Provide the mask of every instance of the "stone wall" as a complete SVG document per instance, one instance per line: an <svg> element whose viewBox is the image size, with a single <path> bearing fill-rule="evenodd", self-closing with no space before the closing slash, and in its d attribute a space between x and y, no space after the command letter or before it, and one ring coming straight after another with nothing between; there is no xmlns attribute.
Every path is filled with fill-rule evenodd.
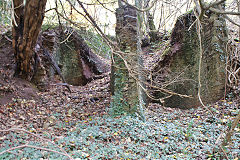
<svg viewBox="0 0 240 160"><path fill-rule="evenodd" d="M35 52L39 55L39 61L41 61L37 66L37 73L34 75L33 82L39 86L47 86L49 82L55 80L59 81L64 81L69 84L77 86L86 84L94 79L101 78L100 74L106 73L110 71L110 65L103 60L100 56L96 55L81 36L78 30L73 30L73 28L65 28L66 33L62 32L58 27L54 29L50 29L43 32L39 36L37 44L35 48ZM57 66L60 73L61 71L61 76L55 71ZM48 55L44 54L47 49ZM57 75L59 78L55 79ZM72 31L72 35L68 35L71 33Z"/></svg>
<svg viewBox="0 0 240 160"><path fill-rule="evenodd" d="M121 49L122 50L126 51L127 50L136 51L137 49L137 10L130 6L122 6L116 10L116 16L117 20L116 27L116 34L118 43Z"/></svg>
<svg viewBox="0 0 240 160"><path fill-rule="evenodd" d="M118 54L114 54L113 57L112 69L111 78L111 90L113 95L112 99L112 103L113 107L121 109L117 112L125 111L123 112L134 113L138 112L139 108L139 101L138 88L136 80L133 76L138 77L138 55L137 51L138 47L138 35L139 35L138 31L137 10L130 6L124 5L117 9L116 12L117 23L116 24L116 34L118 45L122 52Z"/></svg>
<svg viewBox="0 0 240 160"><path fill-rule="evenodd" d="M164 83L169 82L167 89L180 94L187 95L192 95L193 98L185 98L175 95L173 95L169 98L165 100L165 106L169 107L188 108L195 107L201 105L198 99L197 92L198 94L198 73L200 54L199 41L197 27L195 22L196 18L193 12L185 14L178 18L171 35L170 47L169 47L167 52L162 58L155 70L155 72L160 70L165 67L170 71L164 77ZM227 35L226 23L223 17L220 15L215 14L208 11L204 17L202 23L202 29L201 34L203 50L203 56L201 70L201 85L202 83L201 94L202 99L205 104L212 103L222 98L224 94L225 80L225 58L226 53L225 49L228 38ZM157 97L160 98L167 95L162 93L157 93ZM161 82L157 85L161 86ZM154 77L157 77L158 72Z"/></svg>

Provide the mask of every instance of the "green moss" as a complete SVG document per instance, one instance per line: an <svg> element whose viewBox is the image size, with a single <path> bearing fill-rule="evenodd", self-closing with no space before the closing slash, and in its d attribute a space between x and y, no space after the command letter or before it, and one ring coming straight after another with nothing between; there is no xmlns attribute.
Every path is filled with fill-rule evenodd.
<svg viewBox="0 0 240 160"><path fill-rule="evenodd" d="M43 24L41 27L42 31L45 31L49 29L54 29L58 27L60 25L56 24Z"/></svg>
<svg viewBox="0 0 240 160"><path fill-rule="evenodd" d="M165 56L169 54L171 50L171 47L167 47L163 52L161 55L162 60L164 57Z"/></svg>
<svg viewBox="0 0 240 160"><path fill-rule="evenodd" d="M65 43L60 45L60 53L59 53L57 58L59 64L63 64L62 68L62 72L63 76L66 80L67 83L74 85L81 85L83 84L81 62L78 57L78 53L74 46L73 42L65 42Z"/></svg>
<svg viewBox="0 0 240 160"><path fill-rule="evenodd" d="M101 56L107 59L110 59L111 57L111 51L110 47L106 44L101 35L97 34L92 30L85 31L79 30L78 32L85 40L85 41L87 44L96 54ZM112 36L111 38L113 38Z"/></svg>
<svg viewBox="0 0 240 160"><path fill-rule="evenodd" d="M168 107L173 107L188 108L200 105L198 98L198 80L199 64L200 56L199 39L197 31L194 24L189 32L188 27L193 23L194 18L190 19L191 15L186 14L177 19L182 22L175 25L175 33L174 35L177 40L173 43L179 43L175 45L181 45L180 49L174 53L170 54L172 60L170 62L170 73L164 81L169 82L175 81L167 88L176 93L187 95L192 95L194 98L185 98L177 96L173 96L170 98L165 100L165 105ZM224 20L219 20L217 27L215 27L211 17L215 19L219 17L214 15L209 18L211 19L204 18L201 32L202 40L203 55L201 69L201 97L205 104L211 103L216 101L222 97L224 93L224 85L225 81L224 79L225 75L224 71L225 65L224 61L222 61L220 57L225 55L224 46L225 48L225 42L221 43L218 37L220 37L225 40L227 35L224 29ZM163 54L166 57L171 49L175 47L174 44L172 47L165 50ZM158 97L162 97L164 96L161 92ZM220 21L222 26L219 29Z"/></svg>

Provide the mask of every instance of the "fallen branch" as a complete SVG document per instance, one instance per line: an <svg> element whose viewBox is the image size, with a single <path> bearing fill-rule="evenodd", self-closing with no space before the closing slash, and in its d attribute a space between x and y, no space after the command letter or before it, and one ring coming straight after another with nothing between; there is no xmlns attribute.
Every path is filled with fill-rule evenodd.
<svg viewBox="0 0 240 160"><path fill-rule="evenodd" d="M231 128L230 129L226 135L222 144L222 146L224 146L229 145L227 144L231 142L231 138L234 132L235 127L237 126L240 120L240 112L239 112L232 124Z"/></svg>
<svg viewBox="0 0 240 160"><path fill-rule="evenodd" d="M221 145L220 146L220 147L222 151L223 152L225 157L226 157L227 160L229 160L229 159L225 151Z"/></svg>
<svg viewBox="0 0 240 160"><path fill-rule="evenodd" d="M10 148L4 151L0 152L0 156L1 155L5 153L8 153L13 150L23 148L32 148L40 150L43 150L55 153L66 156L67 157L71 159L69 160L75 160L67 154L53 150L47 148L39 147L31 145L24 144L26 145L22 145L15 147Z"/></svg>
<svg viewBox="0 0 240 160"><path fill-rule="evenodd" d="M44 54L47 58L49 62L50 62L54 69L61 78L65 85L62 86L65 86L67 88L70 93L71 93L71 90L69 86L66 82L65 79L61 73L61 70L60 69L54 60L49 53L48 50L43 47Z"/></svg>
<svg viewBox="0 0 240 160"><path fill-rule="evenodd" d="M24 129L18 128L9 128L11 129L4 130L0 130L0 132L4 132L17 131L21 131L33 136L37 137L38 138L48 142L59 148L63 153L56 151L48 149L47 149L48 151L53 152L66 156L71 160L73 160L73 159L70 155L69 156L65 150L64 150L59 146L52 141L48 139L44 138L39 135L33 133ZM19 149L15 147L13 148L11 148L2 152L0 152L0 155L15 149ZM32 147L32 146L29 148L34 148L33 147L37 149L39 149L46 150L46 148L42 148L40 147L36 148L35 146ZM23 148L31 146L29 145L24 145L20 146L17 147L22 148Z"/></svg>

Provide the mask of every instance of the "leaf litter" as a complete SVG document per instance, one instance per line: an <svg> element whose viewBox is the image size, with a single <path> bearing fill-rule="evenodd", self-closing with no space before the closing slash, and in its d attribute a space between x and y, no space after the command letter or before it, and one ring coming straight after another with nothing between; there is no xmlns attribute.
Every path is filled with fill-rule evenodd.
<svg viewBox="0 0 240 160"><path fill-rule="evenodd" d="M214 117L206 110L200 107L189 110L185 110L169 108L164 107L158 104L150 104L145 112L147 120L144 122L136 118L127 115L120 117L112 117L108 114L110 103L109 76L91 82L85 86L71 86L72 93L70 93L62 86L52 84L47 92L37 92L29 83L12 77L11 69L6 69L6 66L0 66L0 97L12 99L0 107L0 144L0 159L70 159L66 156L58 153L29 147L19 148L3 153L6 150L26 144L49 149L63 153L62 149L69 155L75 159L228 159L232 159L237 160L240 156L240 124L235 129L235 133L232 138L232 143L225 147L222 153L220 146L226 133L231 126L233 120L239 112L239 99L231 99L218 102L209 106L214 114ZM28 132L14 130L6 131L11 128L18 128L23 129Z"/></svg>
<svg viewBox="0 0 240 160"><path fill-rule="evenodd" d="M160 159L225 159L224 155L220 150L219 146L228 128L239 110L238 101L221 101L210 106L215 116L213 117L205 110L201 107L189 110L176 109L163 107L158 104L151 104L146 110L147 121L145 122L131 116L111 117L108 113L110 101L109 84L109 77L104 78L94 81L85 86L72 86L72 93L68 93L66 89L61 86L52 85L50 90L47 92L38 93L39 100L13 99L12 103L1 106L1 110L4 114L0 113L0 125L1 129L18 128L23 128L30 132L35 133L53 141L60 146L75 159ZM1 132L0 145L0 152L15 146L28 143L37 146L43 146L52 149L59 150L55 146L30 135L19 132ZM3 153L0 157L7 159L12 159L16 158L21 159L36 159L40 158L49 159L69 159L62 155L32 148L16 149L9 153ZM225 151L229 158L232 159L239 157L240 150L239 149L240 143L239 124L231 142Z"/></svg>

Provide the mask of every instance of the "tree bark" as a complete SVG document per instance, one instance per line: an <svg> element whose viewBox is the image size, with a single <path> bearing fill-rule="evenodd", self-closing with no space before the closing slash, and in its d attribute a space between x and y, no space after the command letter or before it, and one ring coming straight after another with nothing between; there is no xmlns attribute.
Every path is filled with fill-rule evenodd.
<svg viewBox="0 0 240 160"><path fill-rule="evenodd" d="M35 46L39 32L40 32L41 26L44 18L44 14L46 2L48 0L27 0L24 5L23 0L13 0L14 8L14 21L12 31L13 35L13 39L12 43L14 51L16 62L15 76L25 79L30 81L32 78L35 72L34 67L36 64L36 62L33 50Z"/></svg>
<svg viewBox="0 0 240 160"><path fill-rule="evenodd" d="M144 73L145 73L143 62L142 53L141 43L142 39L142 30L143 18L143 14L139 12L137 12L137 20L138 18L137 25L137 48L138 66L138 77L139 81L137 83L138 94L139 104L139 114L141 118L141 119L145 121L145 117L144 112L145 108L147 105L147 96L145 91L144 90L146 89L146 85L144 83L146 80ZM143 4L143 1L141 0L136 0L135 3L138 8L142 8Z"/></svg>
<svg viewBox="0 0 240 160"><path fill-rule="evenodd" d="M151 43L152 42L156 42L155 41L159 40L159 38L154 22L154 18L152 14L151 14L149 10L148 9L145 13L146 17L146 29L148 34L150 38ZM148 8L149 6L149 0L144 0L145 6L143 7Z"/></svg>
<svg viewBox="0 0 240 160"><path fill-rule="evenodd" d="M239 13L240 11L240 0L237 0L238 10ZM239 29L238 33L239 31L239 38L238 36L240 42L240 27L238 27ZM240 17L239 15L239 19L240 21Z"/></svg>

